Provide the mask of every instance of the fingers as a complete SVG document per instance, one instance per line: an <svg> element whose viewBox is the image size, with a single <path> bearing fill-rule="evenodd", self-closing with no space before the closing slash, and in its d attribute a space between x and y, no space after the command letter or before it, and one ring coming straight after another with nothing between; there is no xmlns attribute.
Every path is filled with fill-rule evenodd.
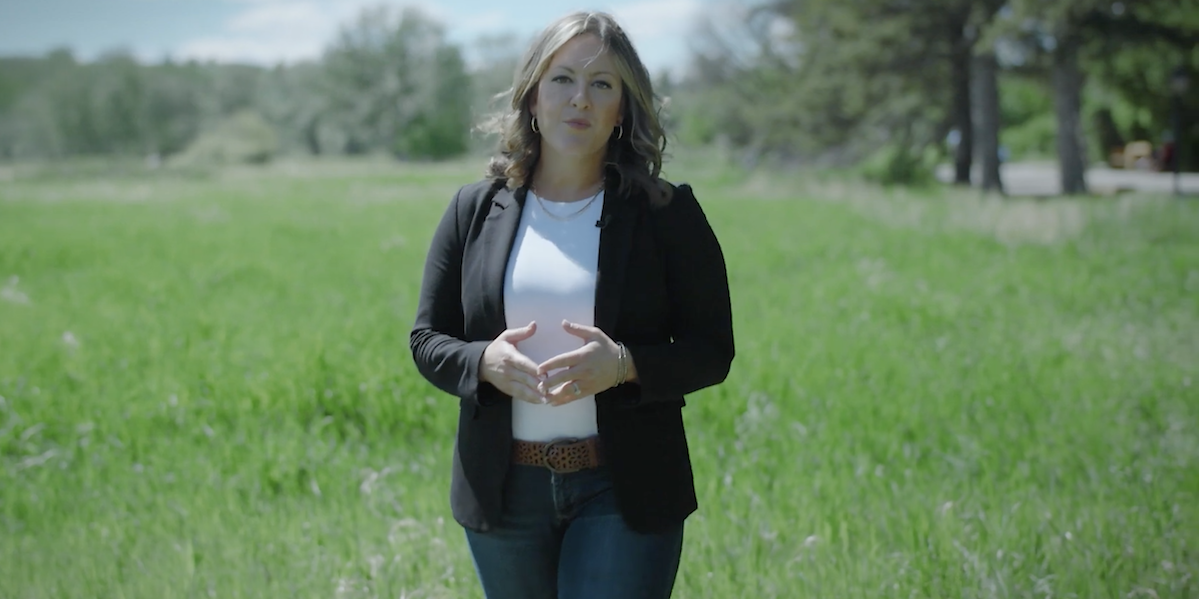
<svg viewBox="0 0 1199 599"><path fill-rule="evenodd" d="M504 366L526 374L531 378L531 384L535 387L540 377L537 364L520 351L515 345L519 342L530 338L536 333L536 321L522 327L505 330L497 339L507 343L502 356L502 362Z"/></svg>
<svg viewBox="0 0 1199 599"><path fill-rule="evenodd" d="M502 392L516 399L537 404L546 403L543 395L538 389L541 379L538 369L538 365L519 350L516 344L533 336L536 331L536 322L531 322L525 326L506 330L498 336L494 342L486 348L483 358L483 370L479 378L492 384Z"/></svg>
<svg viewBox="0 0 1199 599"><path fill-rule="evenodd" d="M567 381L567 382L555 388L551 388L551 391L544 395L546 402L554 406L559 406L571 403L589 395L593 394L582 381ZM576 384L580 392L575 392Z"/></svg>
<svg viewBox="0 0 1199 599"><path fill-rule="evenodd" d="M501 389L501 391L518 400L534 404L542 404L547 403L546 398L535 388L522 383L513 384L510 389Z"/></svg>
<svg viewBox="0 0 1199 599"><path fill-rule="evenodd" d="M537 404L546 403L539 388L540 378L535 374L537 366L529 359L511 347L502 360L496 386L504 393L516 399Z"/></svg>
<svg viewBox="0 0 1199 599"><path fill-rule="evenodd" d="M581 368L565 368L547 377L543 378L538 389L544 393L548 390L553 389L567 382L572 381L589 380L591 373L589 370Z"/></svg>
<svg viewBox="0 0 1199 599"><path fill-rule="evenodd" d="M536 392L540 393L539 388L542 380L538 377L521 370L514 370L506 373L509 380L526 387Z"/></svg>
<svg viewBox="0 0 1199 599"><path fill-rule="evenodd" d="M535 382L543 378L538 365L529 358L514 347L512 347L508 355L505 356L504 362L506 366L514 370L527 375Z"/></svg>
<svg viewBox="0 0 1199 599"><path fill-rule="evenodd" d="M590 340L598 335L603 335L602 331L595 327L583 325L565 320L563 320L562 325L563 329L570 334L585 340Z"/></svg>
<svg viewBox="0 0 1199 599"><path fill-rule="evenodd" d="M536 332L536 322L530 322L527 326L505 330L496 340L502 342L497 349L499 356L496 380L501 391L516 399L535 404L547 404L561 406L591 395L603 389L593 389L592 381L597 377L595 360L603 357L605 345L614 345L604 332L598 328L563 320L561 325L567 333L588 342L581 348L555 356L540 364L535 363L517 348L516 344L532 337Z"/></svg>
<svg viewBox="0 0 1199 599"><path fill-rule="evenodd" d="M549 359L537 366L536 374L543 377L556 370L572 367L582 362L586 356L586 347L557 355Z"/></svg>
<svg viewBox="0 0 1199 599"><path fill-rule="evenodd" d="M531 338L536 332L536 322L534 321L523 327L507 329L498 337L510 343L517 343Z"/></svg>

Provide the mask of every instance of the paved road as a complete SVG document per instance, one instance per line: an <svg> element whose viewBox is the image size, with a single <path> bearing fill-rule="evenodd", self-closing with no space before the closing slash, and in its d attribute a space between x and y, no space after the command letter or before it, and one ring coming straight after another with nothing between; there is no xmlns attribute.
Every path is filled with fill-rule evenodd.
<svg viewBox="0 0 1199 599"><path fill-rule="evenodd" d="M1174 188L1174 176L1169 173L1118 170L1101 167L1089 169L1085 176L1091 193L1107 194L1123 191L1137 191L1170 194ZM1055 162L1021 162L1005 164L1001 167L1001 175L1007 194L1015 196L1054 196L1060 194L1059 172ZM1179 179L1183 193L1199 198L1199 173L1183 173ZM936 172L938 179L947 183L953 181L953 165L940 165ZM971 177L976 183L982 179L977 167Z"/></svg>

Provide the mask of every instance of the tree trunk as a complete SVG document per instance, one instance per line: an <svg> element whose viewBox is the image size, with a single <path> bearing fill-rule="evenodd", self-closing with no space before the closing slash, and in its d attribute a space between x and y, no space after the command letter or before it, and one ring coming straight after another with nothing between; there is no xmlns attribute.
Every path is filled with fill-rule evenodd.
<svg viewBox="0 0 1199 599"><path fill-rule="evenodd" d="M1085 179L1086 162L1085 146L1081 124L1081 94L1085 80L1078 61L1078 42L1072 34L1058 36L1058 44L1053 56L1053 87L1057 126L1057 150L1060 168L1062 193L1068 195L1084 194L1088 191Z"/></svg>
<svg viewBox="0 0 1199 599"><path fill-rule="evenodd" d="M971 111L971 56L969 46L964 40L958 43L959 47L952 58L953 92L953 123L960 136L955 152L955 184L969 186L971 182L971 170L973 165L974 133Z"/></svg>
<svg viewBox="0 0 1199 599"><path fill-rule="evenodd" d="M1099 149L1104 160L1109 162L1114 153L1123 152L1126 143L1121 136L1110 108L1105 107L1095 112L1094 119L1094 125L1099 142Z"/></svg>
<svg viewBox="0 0 1199 599"><path fill-rule="evenodd" d="M315 156L321 154L321 149L319 135L320 116L315 116L308 120L306 124L303 128L303 140L310 154Z"/></svg>
<svg viewBox="0 0 1199 599"><path fill-rule="evenodd" d="M988 52L974 56L973 75L974 121L979 154L982 162L982 181L981 186L984 191L994 190L1004 194L1000 170L999 141L1000 122L998 84L998 65L994 53Z"/></svg>

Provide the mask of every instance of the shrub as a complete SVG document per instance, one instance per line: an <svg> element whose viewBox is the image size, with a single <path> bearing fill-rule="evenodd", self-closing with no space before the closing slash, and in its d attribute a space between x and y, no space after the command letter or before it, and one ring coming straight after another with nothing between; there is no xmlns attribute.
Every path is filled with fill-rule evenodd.
<svg viewBox="0 0 1199 599"><path fill-rule="evenodd" d="M211 129L203 132L184 152L177 156L174 162L181 164L225 165L230 164L263 164L269 162L278 153L278 141L274 129L258 112L251 110L243 110L230 116Z"/></svg>
<svg viewBox="0 0 1199 599"><path fill-rule="evenodd" d="M930 149L922 153L912 149L891 144L883 147L866 158L858 166L861 175L867 180L884 185L901 185L918 186L929 185L935 181L934 171L936 159L934 150Z"/></svg>

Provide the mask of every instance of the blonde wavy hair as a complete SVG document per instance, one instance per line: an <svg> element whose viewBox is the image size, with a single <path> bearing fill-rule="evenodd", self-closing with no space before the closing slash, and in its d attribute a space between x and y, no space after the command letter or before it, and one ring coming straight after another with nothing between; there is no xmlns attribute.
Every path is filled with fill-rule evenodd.
<svg viewBox="0 0 1199 599"><path fill-rule="evenodd" d="M588 34L596 36L611 54L622 83L623 137L609 139L604 160L605 175L617 175L620 195L625 195L635 186L642 187L654 205L668 202L671 188L659 179L666 145L666 135L659 116L659 108L648 72L628 37L612 16L602 12L575 12L559 19L548 26L526 52L515 74L512 88L496 97L509 99L509 106L492 116L480 127L483 131L500 135L498 154L491 159L486 174L489 178L506 179L510 190L530 183L540 156L540 139L531 126L530 100L556 52L568 42L578 36Z"/></svg>

